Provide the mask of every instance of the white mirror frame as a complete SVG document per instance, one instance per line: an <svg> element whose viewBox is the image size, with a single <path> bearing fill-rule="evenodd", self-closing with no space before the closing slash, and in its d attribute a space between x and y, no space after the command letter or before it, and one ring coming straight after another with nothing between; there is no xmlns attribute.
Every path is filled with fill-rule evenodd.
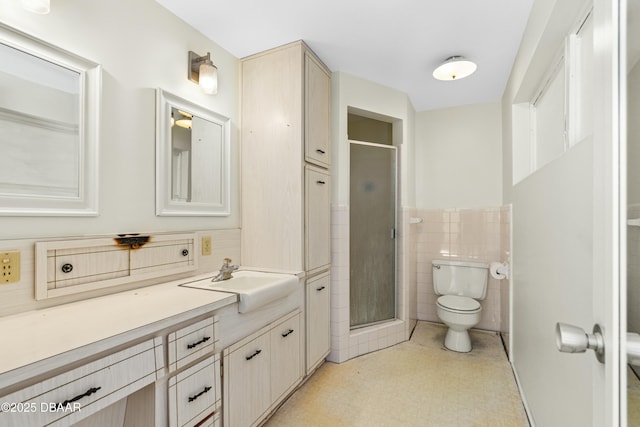
<svg viewBox="0 0 640 427"><path fill-rule="evenodd" d="M156 89L156 216L230 216L230 148L231 122L229 118L209 110L201 106L176 96L161 89ZM178 109L221 126L223 133L219 156L221 160L220 183L220 203L209 203L173 200L171 196L172 182L172 152L171 111L172 107Z"/></svg>
<svg viewBox="0 0 640 427"><path fill-rule="evenodd" d="M78 197L70 198L44 196L20 196L3 194L0 183L0 215L7 216L98 216L98 161L101 94L101 66L97 64L23 33L0 23L0 43L71 70L78 73L80 77L79 100L79 177L78 181L79 185Z"/></svg>

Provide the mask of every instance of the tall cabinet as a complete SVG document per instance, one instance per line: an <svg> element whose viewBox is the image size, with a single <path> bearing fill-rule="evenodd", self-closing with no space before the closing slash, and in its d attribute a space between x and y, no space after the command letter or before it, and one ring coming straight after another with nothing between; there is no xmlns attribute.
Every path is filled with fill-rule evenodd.
<svg viewBox="0 0 640 427"><path fill-rule="evenodd" d="M307 278L306 328L307 336L307 372L313 371L329 353L329 321L330 207L331 194L330 157L330 97L331 87L329 70L304 42L299 41L242 59L242 262L246 265L305 271Z"/></svg>

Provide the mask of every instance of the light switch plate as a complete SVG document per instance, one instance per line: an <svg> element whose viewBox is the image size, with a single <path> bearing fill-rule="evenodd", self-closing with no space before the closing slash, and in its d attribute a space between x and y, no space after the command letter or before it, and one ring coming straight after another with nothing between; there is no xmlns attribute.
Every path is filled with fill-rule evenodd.
<svg viewBox="0 0 640 427"><path fill-rule="evenodd" d="M8 252L0 252L0 284L5 284L17 282L20 280L20 251L10 251Z"/></svg>
<svg viewBox="0 0 640 427"><path fill-rule="evenodd" d="M211 242L211 236L203 236L201 240L201 250L202 256L207 256L211 255L212 251Z"/></svg>

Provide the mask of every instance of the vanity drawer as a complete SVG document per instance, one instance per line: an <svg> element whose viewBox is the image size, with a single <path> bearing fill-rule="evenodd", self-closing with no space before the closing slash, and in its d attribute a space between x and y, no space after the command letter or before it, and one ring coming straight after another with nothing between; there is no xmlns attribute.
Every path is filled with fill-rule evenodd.
<svg viewBox="0 0 640 427"><path fill-rule="evenodd" d="M181 368L200 357L214 351L218 340L216 332L218 317L212 316L171 333L168 336L168 357L169 371L171 372Z"/></svg>
<svg viewBox="0 0 640 427"><path fill-rule="evenodd" d="M169 379L169 426L176 427L203 425L218 425L220 418L221 390L220 371L220 361L219 354L215 354Z"/></svg>
<svg viewBox="0 0 640 427"><path fill-rule="evenodd" d="M142 343L43 381L4 397L0 397L0 401L14 405L6 412L0 412L0 425L32 426L37 427L45 425L68 425L76 422L121 399L156 380L156 351L153 339ZM156 340L157 345L161 347L161 340Z"/></svg>
<svg viewBox="0 0 640 427"><path fill-rule="evenodd" d="M127 251L109 246L101 246L88 249L81 249L51 250L48 256L47 284L49 289L72 286L89 282L122 277L128 275L129 265L129 255Z"/></svg>

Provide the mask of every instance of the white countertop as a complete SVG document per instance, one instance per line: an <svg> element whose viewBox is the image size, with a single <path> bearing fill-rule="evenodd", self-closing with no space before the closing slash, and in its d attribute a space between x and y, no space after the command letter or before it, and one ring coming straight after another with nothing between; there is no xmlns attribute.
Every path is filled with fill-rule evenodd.
<svg viewBox="0 0 640 427"><path fill-rule="evenodd" d="M87 356L130 341L184 320L212 311L237 302L237 295L213 291L207 291L177 286L184 282L212 277L210 273L156 285L38 310L31 311L0 318L0 331L2 342L0 353L0 389L9 385L78 360L79 354L71 351L82 348Z"/></svg>

